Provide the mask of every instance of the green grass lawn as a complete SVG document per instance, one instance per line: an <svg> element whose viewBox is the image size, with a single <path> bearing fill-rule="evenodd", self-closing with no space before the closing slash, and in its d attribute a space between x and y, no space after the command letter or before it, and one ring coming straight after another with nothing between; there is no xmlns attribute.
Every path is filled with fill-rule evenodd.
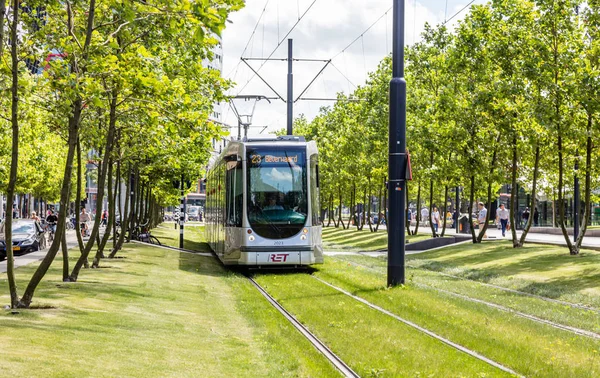
<svg viewBox="0 0 600 378"><path fill-rule="evenodd" d="M367 226L361 231L357 231L355 227L345 230L341 228L329 227L323 227L323 242L326 250L370 251L387 250L387 243L388 241L386 229L381 229L376 233L372 233ZM431 238L431 235L423 234L424 235L406 236L407 243L413 243Z"/></svg>
<svg viewBox="0 0 600 378"><path fill-rule="evenodd" d="M385 272L358 267L347 262L355 258L370 259L362 256L342 256L328 259L315 275L329 282L401 316L453 341L478 352L526 376L547 377L595 377L600 373L600 341L580 336L479 304L415 285L413 281L421 281L412 277L406 286L389 289L385 287ZM316 309L311 310L311 304L299 297L295 297L283 288L282 293L289 295L295 312L307 313L306 318L319 323ZM402 326L375 322L365 331L370 338L387 337L395 339L389 332ZM443 360L442 355L434 349L429 349L432 369L440 376L446 376L441 372L447 362ZM333 305L343 302L346 307L357 306L356 302L349 298L335 295L331 292ZM296 279L299 283L289 282L284 286L305 285L310 277ZM401 339L410 345L421 344L411 335ZM356 314L355 318L365 322L365 316ZM269 276L264 282L275 279ZM369 315L369 321L377 317ZM472 377L472 372L464 375ZM279 294L281 298L286 299L283 294ZM538 306L545 306L545 301Z"/></svg>
<svg viewBox="0 0 600 378"><path fill-rule="evenodd" d="M257 276L257 281L288 310L291 312L361 376L410 377L485 377L510 376L501 371L450 347L334 290L319 282L305 273L286 274L269 274Z"/></svg>
<svg viewBox="0 0 600 378"><path fill-rule="evenodd" d="M527 277L515 277L523 271L543 282L542 278L558 274L567 280L594 266L600 253L585 251L582 256L569 259L565 266L552 260L564 261L565 249L537 245L514 252L508 243L501 242L478 245L462 245L408 256L408 281L406 286L390 289L385 288L386 258L346 255L327 258L314 274L318 277L366 299L459 344L469 348L526 376L539 377L596 377L600 371L600 341L568 332L437 290L440 289L493 303L562 324L600 333L600 315L594 311L580 309L496 289L471 280L462 280L441 275L433 269L521 289ZM277 299L362 376L503 376L503 372L455 350L322 284L305 273L289 274L263 274L256 279ZM554 288L548 287L536 294L548 294ZM589 283L585 290L598 289ZM538 281L528 281L531 289ZM511 270L515 262L519 268Z"/></svg>
<svg viewBox="0 0 600 378"><path fill-rule="evenodd" d="M184 227L184 249L202 252L210 252L208 245L204 241L204 232L205 226L188 226L187 223ZM176 230L172 223L165 223L152 230L152 235L156 236L163 245L179 248L179 242L180 234L179 225Z"/></svg>
<svg viewBox="0 0 600 378"><path fill-rule="evenodd" d="M564 247L532 244L519 249L513 249L509 241L484 243L478 246L467 244L409 256L407 258L409 265L427 270L444 272L474 280L487 282L551 298L590 305L600 309L600 251L585 250L578 256L570 256Z"/></svg>
<svg viewBox="0 0 600 378"><path fill-rule="evenodd" d="M102 261L102 268L82 271L78 283L62 283L60 254L37 291L34 305L50 306L54 309L21 310L14 315L4 310L0 311L1 376L44 377L88 376L93 377L154 377L175 376L179 377L302 376L307 377L336 376L337 372L314 348L267 303L244 277L227 272L216 259L135 244L126 246L120 255L126 258ZM17 277L21 290L35 268L35 264L17 269ZM3 273L0 277L0 303L9 303L6 277Z"/></svg>

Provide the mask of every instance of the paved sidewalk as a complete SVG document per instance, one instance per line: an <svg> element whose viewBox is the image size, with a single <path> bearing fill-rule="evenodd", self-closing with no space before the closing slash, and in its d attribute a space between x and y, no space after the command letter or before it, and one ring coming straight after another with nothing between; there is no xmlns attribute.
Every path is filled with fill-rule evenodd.
<svg viewBox="0 0 600 378"><path fill-rule="evenodd" d="M27 265L35 262L40 261L46 256L48 249L43 250L30 253L20 256L15 256L15 268ZM75 231L67 231L67 245L69 249L77 246L77 241ZM0 263L0 273L6 273L7 269L7 261L5 260Z"/></svg>

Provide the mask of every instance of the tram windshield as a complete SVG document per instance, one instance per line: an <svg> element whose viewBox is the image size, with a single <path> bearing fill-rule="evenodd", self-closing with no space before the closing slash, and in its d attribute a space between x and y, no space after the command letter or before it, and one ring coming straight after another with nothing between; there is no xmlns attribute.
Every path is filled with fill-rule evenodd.
<svg viewBox="0 0 600 378"><path fill-rule="evenodd" d="M248 219L253 230L260 236L271 239L279 239L288 238L295 235L301 231L306 222L308 210L306 158L306 148L296 148L255 147L247 149L248 185Z"/></svg>

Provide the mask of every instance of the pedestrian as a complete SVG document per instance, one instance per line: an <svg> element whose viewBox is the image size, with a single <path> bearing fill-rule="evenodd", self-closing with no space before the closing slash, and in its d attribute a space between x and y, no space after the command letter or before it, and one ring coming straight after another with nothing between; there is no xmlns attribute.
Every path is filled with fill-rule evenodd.
<svg viewBox="0 0 600 378"><path fill-rule="evenodd" d="M454 213L452 215L452 220L453 222L451 228L455 229L458 221L459 214L458 209L455 209Z"/></svg>
<svg viewBox="0 0 600 378"><path fill-rule="evenodd" d="M435 233L437 234L439 228L440 220L440 214L437 208L434 205L432 213L431 220Z"/></svg>
<svg viewBox="0 0 600 378"><path fill-rule="evenodd" d="M15 205L13 205L13 209L12 214L13 219L17 219L19 216L19 210L17 206Z"/></svg>
<svg viewBox="0 0 600 378"><path fill-rule="evenodd" d="M501 204L499 209L497 211L496 218L496 222L501 224L502 235L504 238L506 232L509 219L509 211L506 209L504 204Z"/></svg>
<svg viewBox="0 0 600 378"><path fill-rule="evenodd" d="M535 228L539 226L539 213L537 208L538 207L534 208L534 214L533 216Z"/></svg>
<svg viewBox="0 0 600 378"><path fill-rule="evenodd" d="M487 210L483 202L479 202L478 204L479 210L478 218L479 230L479 235L484 230L485 222L486 224L487 214ZM485 235L484 233L483 238L487 238L487 237L486 233Z"/></svg>
<svg viewBox="0 0 600 378"><path fill-rule="evenodd" d="M424 206L421 210L421 220L423 223L423 225L427 225L427 223L429 215L429 210L425 207Z"/></svg>
<svg viewBox="0 0 600 378"><path fill-rule="evenodd" d="M522 217L524 225L526 226L530 215L530 212L528 207L526 207L522 214Z"/></svg>
<svg viewBox="0 0 600 378"><path fill-rule="evenodd" d="M101 225L105 227L107 226L108 215L108 211L105 209L104 209L101 216Z"/></svg>

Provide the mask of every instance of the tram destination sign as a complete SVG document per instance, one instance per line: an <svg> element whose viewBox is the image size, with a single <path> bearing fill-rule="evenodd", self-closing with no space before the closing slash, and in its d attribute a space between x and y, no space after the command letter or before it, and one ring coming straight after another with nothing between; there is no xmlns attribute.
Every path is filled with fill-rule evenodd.
<svg viewBox="0 0 600 378"><path fill-rule="evenodd" d="M268 163L273 164L283 164L298 163L299 158L297 153L293 155L285 154L279 154L281 155L270 153L264 154L251 154L250 157L251 163L254 164Z"/></svg>

